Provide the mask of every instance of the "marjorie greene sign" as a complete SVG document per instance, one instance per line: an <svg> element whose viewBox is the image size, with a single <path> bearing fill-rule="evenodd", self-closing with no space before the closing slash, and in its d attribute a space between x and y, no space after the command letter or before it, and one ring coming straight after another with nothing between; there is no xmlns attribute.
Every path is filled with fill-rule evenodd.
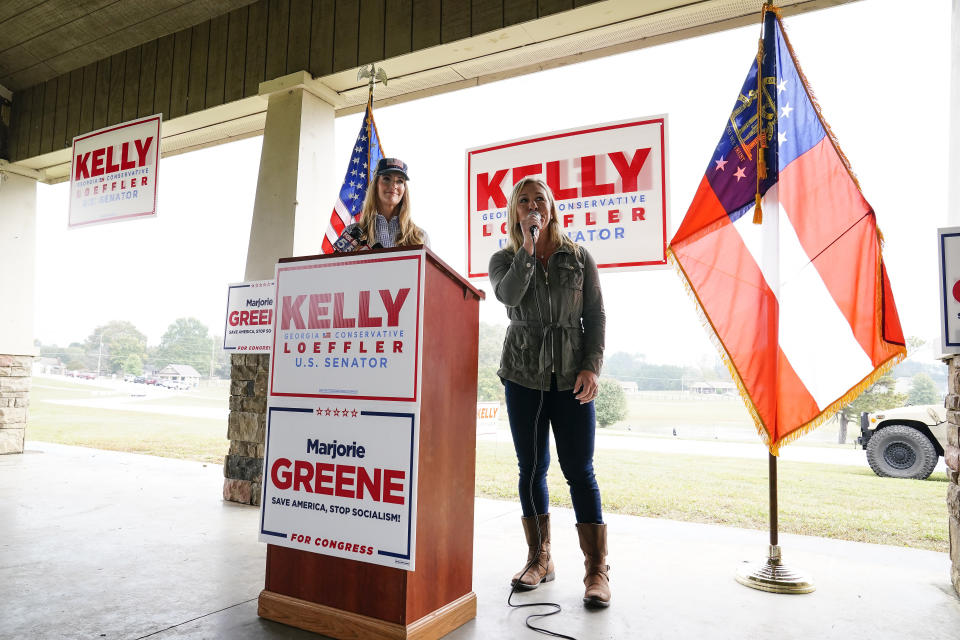
<svg viewBox="0 0 960 640"><path fill-rule="evenodd" d="M419 437L422 307L425 252L421 249L372 254L354 254L276 266L275 313L265 451L260 540L271 544L409 570L415 569L417 460Z"/></svg>
<svg viewBox="0 0 960 640"><path fill-rule="evenodd" d="M156 115L103 129L74 138L73 143L70 189L69 226L73 227L155 215L159 156L161 115Z"/></svg>
<svg viewBox="0 0 960 640"><path fill-rule="evenodd" d="M275 281L267 280L232 284L228 285L228 295L223 348L240 352L269 352L272 344L272 331L274 308L274 295Z"/></svg>
<svg viewBox="0 0 960 640"><path fill-rule="evenodd" d="M543 178L555 194L559 225L570 239L586 247L603 270L622 270L665 267L668 219L666 197L667 186L666 153L667 117L665 115L545 134L476 148L467 151L467 277L486 277L489 257L507 243L507 202L513 185L528 175Z"/></svg>

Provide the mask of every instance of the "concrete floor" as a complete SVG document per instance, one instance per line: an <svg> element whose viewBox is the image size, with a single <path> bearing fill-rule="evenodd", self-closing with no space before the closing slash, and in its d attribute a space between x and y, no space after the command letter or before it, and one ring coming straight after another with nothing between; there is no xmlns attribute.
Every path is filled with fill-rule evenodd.
<svg viewBox="0 0 960 640"><path fill-rule="evenodd" d="M258 510L222 502L220 466L32 442L24 455L0 456L0 639L190 639L320 638L256 616L256 598L263 585L265 546L256 541ZM516 599L521 602L551 600L560 603L564 611L541 624L583 640L614 638L738 638L960 639L960 603L949 582L949 557L941 553L800 536L781 535L785 563L811 573L819 587L813 595L773 595L741 587L732 577L742 561L761 561L767 548L765 532L615 515L608 516L613 605L606 611L585 611L580 604L582 559L577 547L572 512L556 508L553 517L557 580ZM474 586L479 602L477 618L446 637L450 640L524 639L546 637L524 628L523 620L531 612L506 607L508 577L519 568L524 553L515 503L477 499Z"/></svg>

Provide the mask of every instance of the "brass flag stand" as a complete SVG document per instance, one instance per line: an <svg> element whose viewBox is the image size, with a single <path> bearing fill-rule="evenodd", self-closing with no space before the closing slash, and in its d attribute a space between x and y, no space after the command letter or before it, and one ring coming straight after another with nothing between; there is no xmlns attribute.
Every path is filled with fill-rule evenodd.
<svg viewBox="0 0 960 640"><path fill-rule="evenodd" d="M777 457L769 453L770 532L770 543L767 561L757 564L746 564L737 571L736 580L740 583L751 588L774 593L801 594L813 592L816 588L812 578L802 572L791 569L782 564L780 547L778 543L777 466Z"/></svg>

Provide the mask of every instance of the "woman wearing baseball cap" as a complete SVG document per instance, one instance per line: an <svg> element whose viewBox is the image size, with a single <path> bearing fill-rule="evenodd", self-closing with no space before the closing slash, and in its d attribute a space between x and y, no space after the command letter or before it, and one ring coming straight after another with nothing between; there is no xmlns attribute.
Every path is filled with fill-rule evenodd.
<svg viewBox="0 0 960 640"><path fill-rule="evenodd" d="M384 247L419 245L429 245L429 239L425 231L411 221L408 167L406 163L396 158L381 158L378 163L373 181L368 188L357 224L366 236L368 244L372 246L378 244Z"/></svg>

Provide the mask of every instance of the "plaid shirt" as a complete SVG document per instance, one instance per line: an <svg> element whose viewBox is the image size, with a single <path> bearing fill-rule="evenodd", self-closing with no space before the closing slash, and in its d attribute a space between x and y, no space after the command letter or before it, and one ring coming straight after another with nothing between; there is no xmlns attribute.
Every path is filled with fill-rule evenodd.
<svg viewBox="0 0 960 640"><path fill-rule="evenodd" d="M388 221L382 214L377 213L375 221L375 225L376 237L375 242L380 244L384 247L394 247L396 239L400 232L399 216L394 216Z"/></svg>

